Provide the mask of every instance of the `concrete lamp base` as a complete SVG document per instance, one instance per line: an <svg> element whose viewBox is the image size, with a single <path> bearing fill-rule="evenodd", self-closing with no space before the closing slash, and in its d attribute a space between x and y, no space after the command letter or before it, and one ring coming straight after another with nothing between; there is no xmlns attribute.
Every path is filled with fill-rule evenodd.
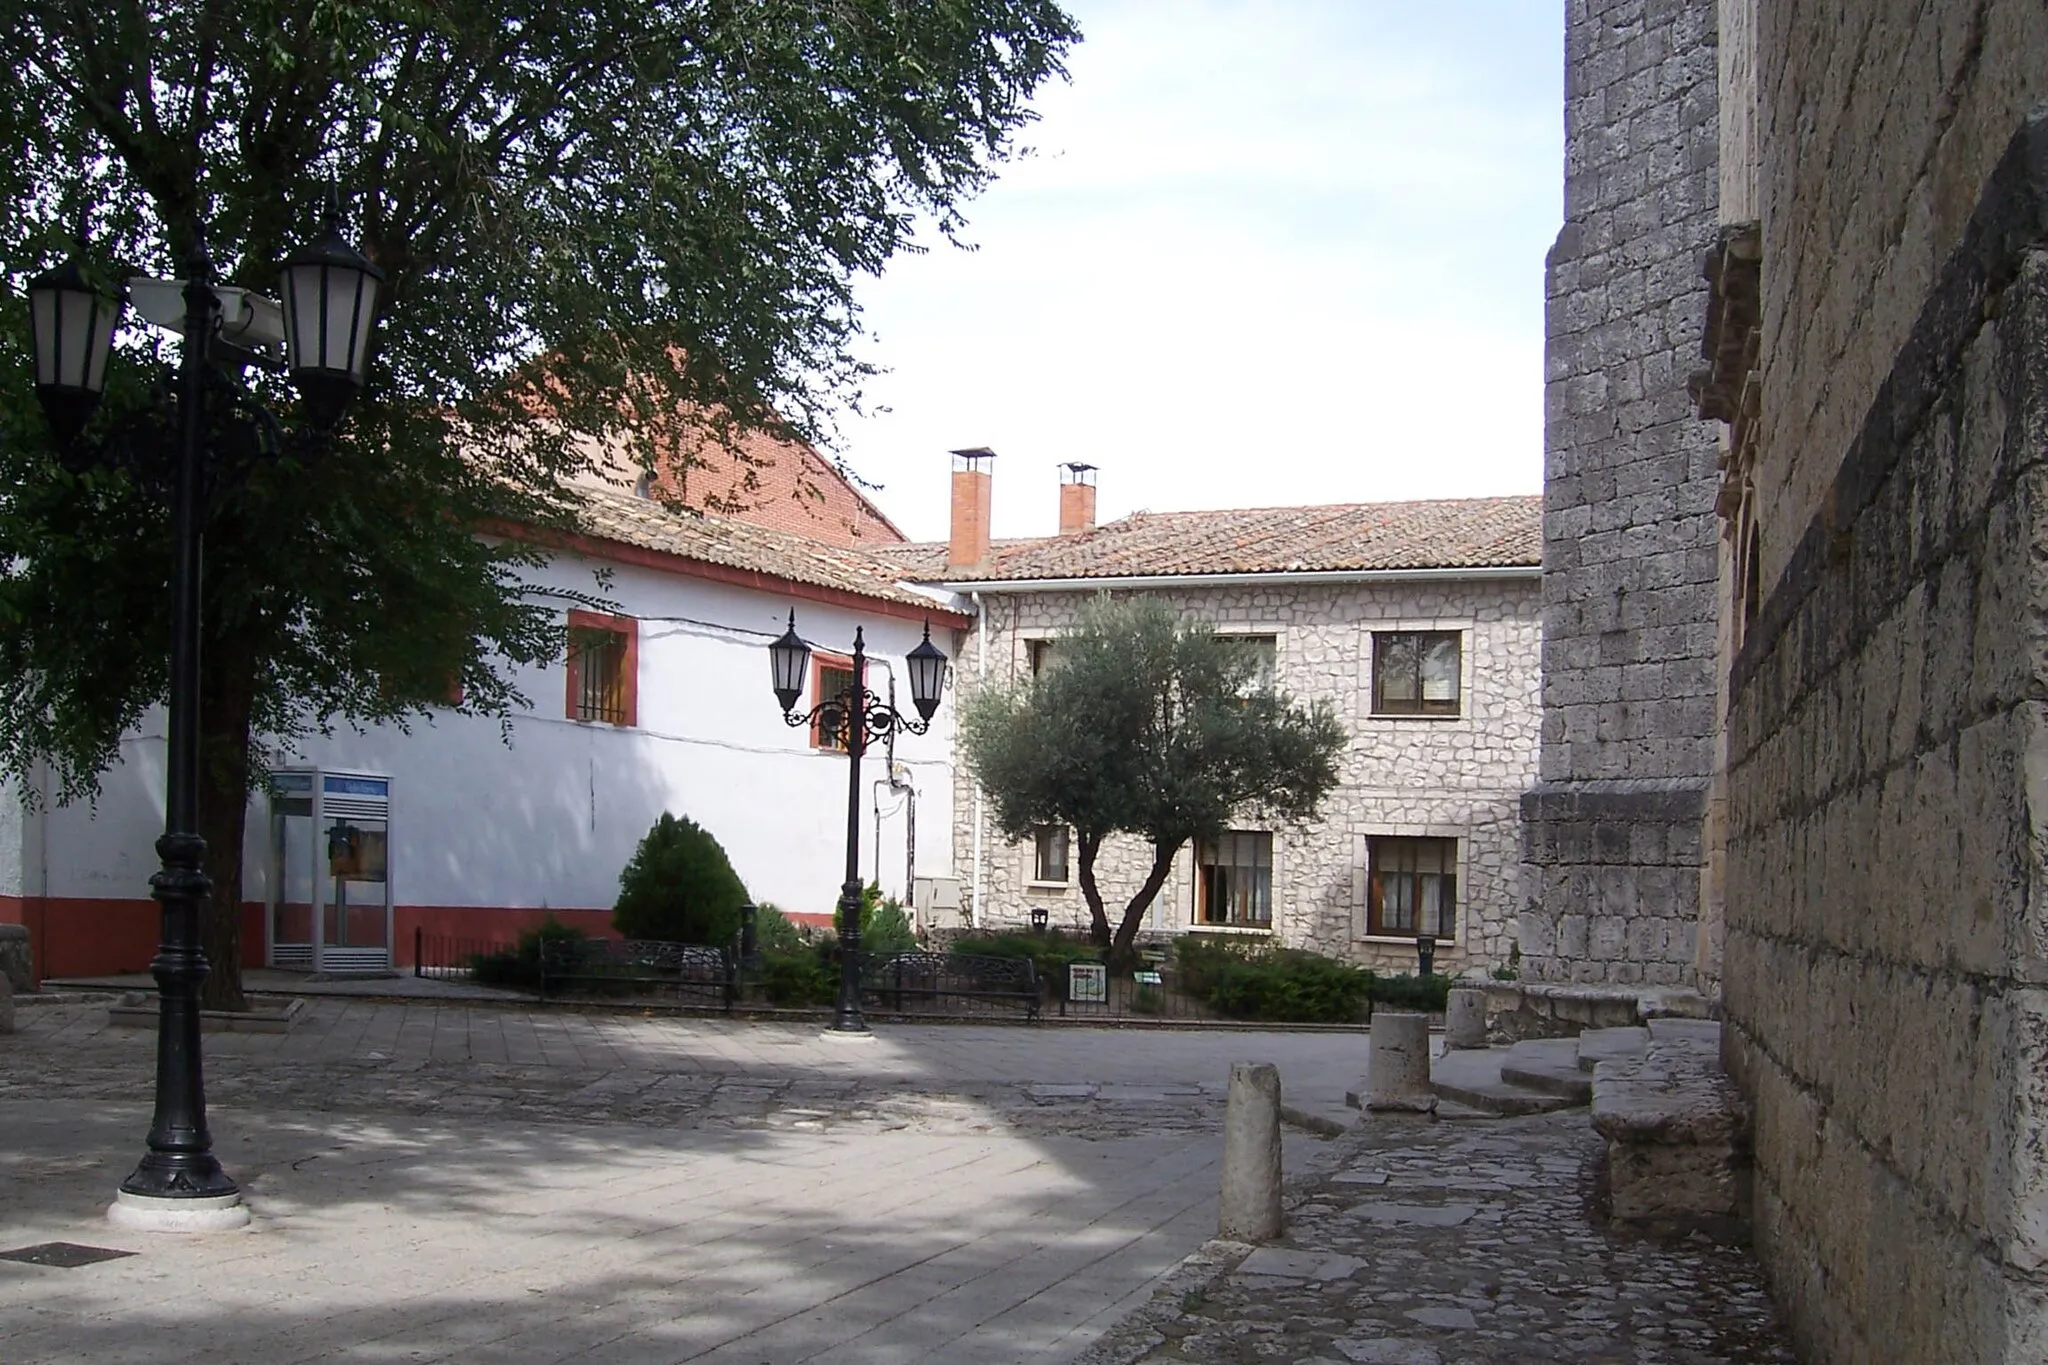
<svg viewBox="0 0 2048 1365"><path fill-rule="evenodd" d="M212 1197L164 1198L136 1195L121 1190L107 1211L108 1222L119 1228L134 1231L200 1234L232 1231L247 1227L251 1221L251 1212L238 1193Z"/></svg>
<svg viewBox="0 0 2048 1365"><path fill-rule="evenodd" d="M876 1034L870 1030L837 1030L828 1028L822 1031L820 1036L827 1041L856 1044L867 1044L876 1041Z"/></svg>

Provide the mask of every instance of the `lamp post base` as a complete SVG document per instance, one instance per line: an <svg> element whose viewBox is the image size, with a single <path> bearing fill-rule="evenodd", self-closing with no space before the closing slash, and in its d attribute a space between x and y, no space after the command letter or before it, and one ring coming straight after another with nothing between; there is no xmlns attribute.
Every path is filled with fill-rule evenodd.
<svg viewBox="0 0 2048 1365"><path fill-rule="evenodd" d="M251 1221L251 1212L238 1192L219 1196L169 1198L138 1195L122 1190L107 1210L108 1222L124 1230L181 1233L207 1233L233 1231L246 1227Z"/></svg>
<svg viewBox="0 0 2048 1365"><path fill-rule="evenodd" d="M857 1029L851 1028L829 1027L821 1032L820 1037L829 1041L848 1043L873 1043L878 1035L863 1025Z"/></svg>

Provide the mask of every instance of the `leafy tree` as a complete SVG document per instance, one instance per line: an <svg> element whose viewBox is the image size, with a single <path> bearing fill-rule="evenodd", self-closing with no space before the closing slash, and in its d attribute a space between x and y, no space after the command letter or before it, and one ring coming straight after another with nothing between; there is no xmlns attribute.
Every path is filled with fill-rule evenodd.
<svg viewBox="0 0 2048 1365"><path fill-rule="evenodd" d="M226 283L271 292L281 258L313 233L324 186L337 185L361 247L388 275L368 392L335 442L249 458L242 486L217 496L206 539L201 821L215 893L205 924L209 1006L240 1007L238 915L246 795L272 755L333 724L403 723L458 694L464 711L504 717L523 704L506 666L548 660L563 649L559 604L529 597L521 582L548 530L572 524L575 498L562 485L605 442L652 468L675 451L679 418L728 439L749 428L819 436L834 403L857 400L855 277L880 271L927 215L950 237L963 204L1014 150L1032 92L1056 75L1077 30L1052 0L749 0L586 0L580 4L110 0L98 5L5 4L0 30L12 77L0 91L0 266L14 282L71 250L78 222L91 230L86 265L107 280L135 271L178 276L203 235ZM55 456L31 396L24 308L0 311L0 773L26 777L47 760L64 800L84 796L166 690L167 517L146 476L69 473ZM167 350L131 338L114 367L95 433L135 429ZM296 401L275 373L258 366L240 381L288 418ZM212 419L217 448L251 446L222 403ZM534 530L480 540L479 528Z"/></svg>
<svg viewBox="0 0 2048 1365"><path fill-rule="evenodd" d="M994 821L1008 838L1023 839L1039 824L1068 824L1075 833L1079 884L1089 908L1094 941L1123 959L1183 844L1221 835L1239 815L1285 824L1308 821L1337 780L1337 760L1347 736L1327 701L1305 707L1257 680L1255 656L1150 598L1115 601L1104 596L1085 609L1074 632L1061 639L1058 663L1031 680L981 693L967 707L960 726L966 762L993 802ZM1104 840L1121 832L1149 840L1152 857L1148 872L1112 927L1095 874Z"/></svg>
<svg viewBox="0 0 2048 1365"><path fill-rule="evenodd" d="M613 924L626 938L727 946L736 942L740 931L740 907L747 902L747 891L715 837L691 820L664 812L653 825L620 875L620 894L613 910Z"/></svg>

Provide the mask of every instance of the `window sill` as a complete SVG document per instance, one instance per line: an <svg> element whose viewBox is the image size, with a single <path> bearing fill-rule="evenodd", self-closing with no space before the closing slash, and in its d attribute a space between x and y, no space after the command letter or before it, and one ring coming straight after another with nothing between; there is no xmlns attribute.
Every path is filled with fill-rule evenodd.
<svg viewBox="0 0 2048 1365"><path fill-rule="evenodd" d="M1412 950L1416 949L1416 938L1411 935L1378 935L1368 934L1358 941L1374 944L1404 946ZM1455 939L1438 937L1435 941L1436 951L1455 950L1460 946Z"/></svg>
<svg viewBox="0 0 2048 1365"><path fill-rule="evenodd" d="M1455 722L1471 719L1467 713L1439 714L1408 712L1393 712L1371 711L1367 716L1368 720L1383 721Z"/></svg>
<svg viewBox="0 0 2048 1365"><path fill-rule="evenodd" d="M1065 892L1072 888L1072 882L1039 881L1029 880L1024 883L1024 890L1029 891L1052 892Z"/></svg>
<svg viewBox="0 0 2048 1365"><path fill-rule="evenodd" d="M1272 926L1228 925L1194 922L1185 926L1187 932L1194 934L1207 934L1257 936L1266 937L1273 933Z"/></svg>

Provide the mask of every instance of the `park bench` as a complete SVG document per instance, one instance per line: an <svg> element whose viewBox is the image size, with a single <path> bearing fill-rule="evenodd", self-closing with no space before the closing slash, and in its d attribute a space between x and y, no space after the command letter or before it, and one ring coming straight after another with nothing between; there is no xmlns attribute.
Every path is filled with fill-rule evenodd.
<svg viewBox="0 0 2048 1365"><path fill-rule="evenodd" d="M622 992L671 995L680 1000L732 1010L739 992L735 958L729 950L710 946L646 940L548 939L542 941L540 957L540 999L582 985L584 993L603 994Z"/></svg>
<svg viewBox="0 0 2048 1365"><path fill-rule="evenodd" d="M918 1005L940 1005L950 1001L997 1003L1021 1007L1029 1020L1038 1018L1041 995L1035 964L1027 958L969 956L928 952L911 952L885 955L863 955L862 990L880 997L886 1008L899 1013Z"/></svg>

